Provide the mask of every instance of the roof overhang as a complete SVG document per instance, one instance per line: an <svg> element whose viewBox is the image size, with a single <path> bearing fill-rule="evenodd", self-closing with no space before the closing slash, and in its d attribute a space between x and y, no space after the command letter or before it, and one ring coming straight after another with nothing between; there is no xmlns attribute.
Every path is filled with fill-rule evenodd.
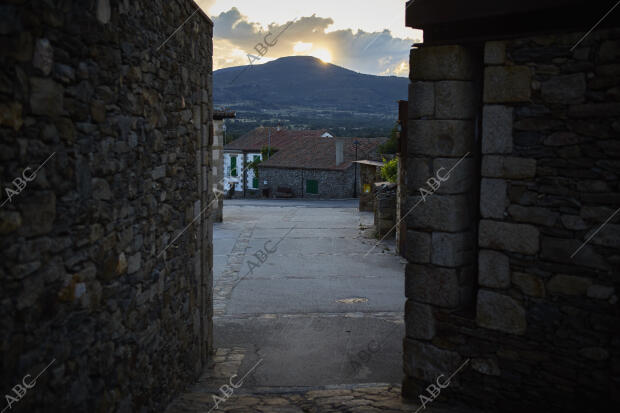
<svg viewBox="0 0 620 413"><path fill-rule="evenodd" d="M351 161L349 164L343 167L331 167L333 168L325 167L324 168L318 167L292 166L280 165L271 165L263 163L260 163L258 166L259 169L264 168L281 169L296 170L303 170L324 171L339 172L343 172L350 168L353 163Z"/></svg>
<svg viewBox="0 0 620 413"><path fill-rule="evenodd" d="M424 30L424 44L464 43L489 39L496 39L530 35L549 32L563 32L574 31L586 33L616 4L615 0L494 0L410 0L406 7L406 26ZM599 27L620 26L620 6L602 20Z"/></svg>
<svg viewBox="0 0 620 413"><path fill-rule="evenodd" d="M352 162L355 163L373 166L377 167L381 167L385 164L383 162L370 160L358 160L360 161L356 161Z"/></svg>

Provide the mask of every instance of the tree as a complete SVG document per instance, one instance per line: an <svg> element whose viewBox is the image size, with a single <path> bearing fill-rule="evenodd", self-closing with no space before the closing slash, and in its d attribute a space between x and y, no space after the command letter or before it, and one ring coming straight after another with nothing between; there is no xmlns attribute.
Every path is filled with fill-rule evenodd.
<svg viewBox="0 0 620 413"><path fill-rule="evenodd" d="M379 145L379 152L382 154L394 154L398 152L399 146L399 136L400 134L397 123L392 129L391 134L390 132L390 137L386 143Z"/></svg>

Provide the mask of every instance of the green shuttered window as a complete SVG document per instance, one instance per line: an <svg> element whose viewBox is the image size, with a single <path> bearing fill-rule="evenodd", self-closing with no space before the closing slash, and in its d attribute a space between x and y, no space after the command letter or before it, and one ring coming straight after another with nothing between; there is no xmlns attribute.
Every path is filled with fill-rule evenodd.
<svg viewBox="0 0 620 413"><path fill-rule="evenodd" d="M235 156L233 157L231 157L231 176L236 177L237 175L237 157Z"/></svg>
<svg viewBox="0 0 620 413"><path fill-rule="evenodd" d="M307 180L306 183L306 192L310 194L318 194L318 181L316 180Z"/></svg>

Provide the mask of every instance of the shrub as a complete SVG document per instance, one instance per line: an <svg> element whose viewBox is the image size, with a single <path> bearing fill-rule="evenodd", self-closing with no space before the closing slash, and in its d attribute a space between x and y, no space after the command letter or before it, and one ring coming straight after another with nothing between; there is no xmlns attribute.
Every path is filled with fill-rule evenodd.
<svg viewBox="0 0 620 413"><path fill-rule="evenodd" d="M384 164L381 168L381 177L387 181L393 183L397 183L398 169L398 158L394 157L392 160L388 161L384 158L383 159Z"/></svg>

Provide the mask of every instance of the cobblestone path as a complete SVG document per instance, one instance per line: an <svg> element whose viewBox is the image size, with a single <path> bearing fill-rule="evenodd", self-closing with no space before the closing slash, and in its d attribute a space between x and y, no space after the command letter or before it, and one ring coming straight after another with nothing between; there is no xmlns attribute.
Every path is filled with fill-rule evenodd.
<svg viewBox="0 0 620 413"><path fill-rule="evenodd" d="M240 348L221 349L217 350L212 364L196 385L176 399L167 409L165 413L205 413L210 412L251 413L325 413L329 412L360 413L426 412L431 413L475 413L470 409L442 405L438 400L423 410L419 403L403 401L400 396L400 386L387 384L364 384L340 386L325 386L321 388L258 388L250 373L239 388L226 400L220 391L219 386L230 385L231 379L233 384L239 384L239 379L244 375L239 370L247 350ZM215 410L214 395L222 398Z"/></svg>

